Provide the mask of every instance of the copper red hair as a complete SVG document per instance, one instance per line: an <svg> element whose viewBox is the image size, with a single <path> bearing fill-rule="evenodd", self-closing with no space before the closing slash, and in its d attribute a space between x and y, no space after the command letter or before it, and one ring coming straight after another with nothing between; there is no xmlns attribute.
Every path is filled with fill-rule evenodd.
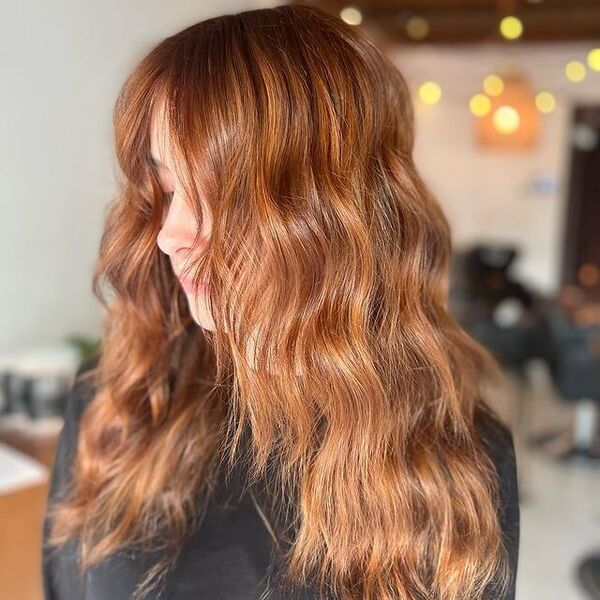
<svg viewBox="0 0 600 600"><path fill-rule="evenodd" d="M249 480L259 481L270 468L273 518L286 513L294 536L283 562L289 581L313 580L345 600L477 599L492 581L505 582L507 565L498 513L498 483L495 469L476 431L475 413L488 410L481 397L482 380L498 374L495 360L458 325L448 310L448 275L451 241L447 219L417 171L412 158L414 134L411 98L401 73L361 32L320 10L303 6L282 6L207 19L165 39L143 58L122 87L114 112L116 152L121 172L119 192L109 207L93 287L106 309L99 362L93 373L95 395L82 418L71 493L51 508L53 545L79 535L82 570L127 545L168 550L138 590L157 585L201 515L220 465L246 460ZM149 158L149 131L162 105L171 148L187 196L202 222L201 194L213 217L212 238L192 266L196 277L209 277L208 296L217 330L204 332L192 321L187 300L156 240L166 201ZM244 430L249 432L249 452L242 454Z"/></svg>

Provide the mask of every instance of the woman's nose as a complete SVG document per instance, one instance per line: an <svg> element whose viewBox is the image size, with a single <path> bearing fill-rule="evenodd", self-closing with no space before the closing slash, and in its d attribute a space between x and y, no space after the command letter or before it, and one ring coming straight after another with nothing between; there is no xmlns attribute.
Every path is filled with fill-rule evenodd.
<svg viewBox="0 0 600 600"><path fill-rule="evenodd" d="M191 249L197 230L196 221L193 213L183 200L181 200L174 196L169 206L167 215L159 232L157 238L157 244L164 253L172 257L176 256L178 252L186 252Z"/></svg>

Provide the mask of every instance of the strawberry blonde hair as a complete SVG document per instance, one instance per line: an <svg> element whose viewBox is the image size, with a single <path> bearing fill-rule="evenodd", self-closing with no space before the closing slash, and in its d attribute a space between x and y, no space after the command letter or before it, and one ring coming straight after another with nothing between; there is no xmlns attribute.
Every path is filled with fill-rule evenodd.
<svg viewBox="0 0 600 600"><path fill-rule="evenodd" d="M94 379L93 397L82 417L69 494L51 506L51 546L79 536L80 572L125 546L164 551L137 590L136 597L161 582L203 512L221 466L243 465L250 482L266 481L274 504L266 510L275 522L288 523L292 536L282 564L288 583L314 582L342 600L462 600L481 597L490 583L502 588L507 582L507 558L498 511L500 481L476 429L476 413L485 412L496 418L482 398L482 382L500 373L494 358L459 326L448 312L448 275L451 245L448 221L413 164L413 111L407 84L395 66L360 31L319 9L296 5L248 11L204 20L165 39L149 52L125 81L114 109L116 152L120 168L119 191L108 209L93 286L105 309L99 362L84 375ZM212 237L191 266L197 280L208 276L207 296L217 329L205 332L193 321L186 296L156 241L167 201L150 158L150 129L162 105L174 163L200 224L203 218L202 196L213 217Z"/></svg>

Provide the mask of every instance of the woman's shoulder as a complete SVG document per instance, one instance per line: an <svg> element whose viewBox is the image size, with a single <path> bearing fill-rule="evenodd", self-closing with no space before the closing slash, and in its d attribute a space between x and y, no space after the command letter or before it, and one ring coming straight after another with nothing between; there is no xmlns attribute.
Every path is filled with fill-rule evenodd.
<svg viewBox="0 0 600 600"><path fill-rule="evenodd" d="M476 414L476 427L479 435L497 471L499 484L499 513L505 546L508 552L510 579L507 593L503 598L510 600L514 599L519 550L520 522L519 495L517 462L513 437L509 428L495 416L493 412L484 406Z"/></svg>
<svg viewBox="0 0 600 600"><path fill-rule="evenodd" d="M95 354L88 357L81 362L76 372L72 385L66 398L63 410L63 424L57 444L50 493L52 499L56 493L62 493L71 477L71 466L74 460L78 443L81 416L94 397L96 386L93 379L93 370L99 359L99 355Z"/></svg>
<svg viewBox="0 0 600 600"><path fill-rule="evenodd" d="M503 518L515 520L518 515L518 483L517 462L513 437L509 428L486 407L483 407L476 412L475 423L478 434L485 447L488 454L494 465L497 472L500 486L500 499Z"/></svg>
<svg viewBox="0 0 600 600"><path fill-rule="evenodd" d="M501 421L492 411L485 406L481 406L477 411L475 415L475 423L478 434L495 466L503 486L511 486L516 483L517 468L514 442L512 433L508 426Z"/></svg>
<svg viewBox="0 0 600 600"><path fill-rule="evenodd" d="M81 361L77 369L70 392L67 397L64 409L64 416L65 420L74 421L79 421L82 414L89 404L93 397L96 390L96 386L94 380L94 369L98 364L100 356L99 353L94 353Z"/></svg>

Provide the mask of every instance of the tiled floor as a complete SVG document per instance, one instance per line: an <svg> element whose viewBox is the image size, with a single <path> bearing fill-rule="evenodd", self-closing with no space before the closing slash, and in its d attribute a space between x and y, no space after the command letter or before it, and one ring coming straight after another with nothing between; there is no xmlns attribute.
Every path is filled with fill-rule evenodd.
<svg viewBox="0 0 600 600"><path fill-rule="evenodd" d="M571 405L560 401L542 363L533 363L528 370L529 391L523 391L514 378L507 378L505 389L495 391L494 404L505 419L514 424L521 494L521 538L516 600L588 600L587 596L579 586L575 576L575 569L579 559L592 551L600 551L600 464L592 466L588 463L566 463L556 459L556 454L569 442L568 433L555 439L552 444L534 450L523 441L525 430L533 434L564 428L567 433L574 417ZM526 410L518 410L518 398Z"/></svg>

